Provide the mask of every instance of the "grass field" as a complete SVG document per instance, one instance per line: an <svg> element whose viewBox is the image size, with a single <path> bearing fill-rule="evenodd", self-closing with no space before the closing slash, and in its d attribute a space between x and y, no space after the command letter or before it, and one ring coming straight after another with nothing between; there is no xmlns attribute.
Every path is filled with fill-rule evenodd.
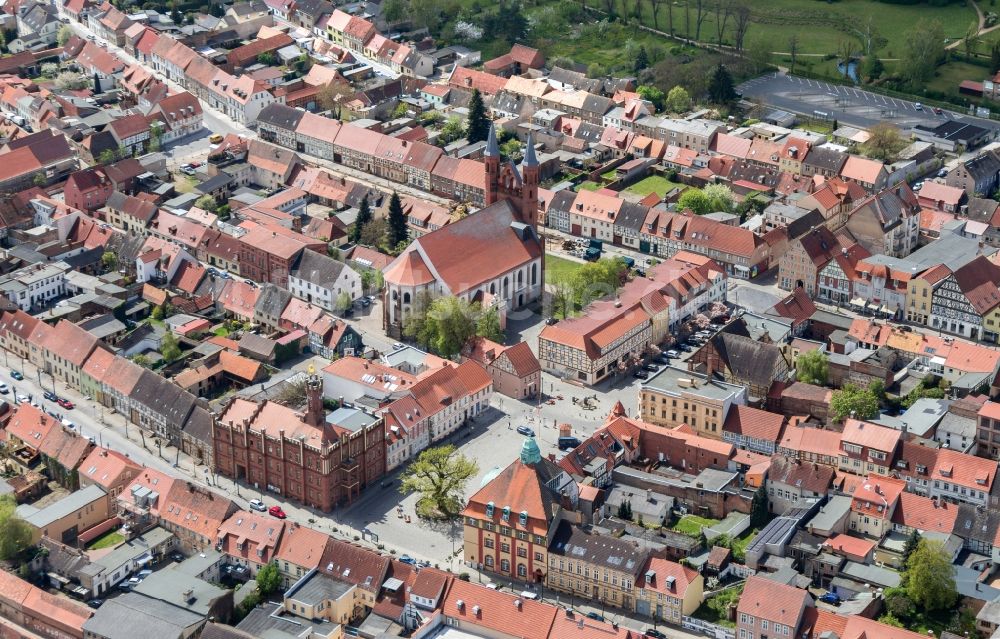
<svg viewBox="0 0 1000 639"><path fill-rule="evenodd" d="M675 531L689 536L696 537L700 535L703 528L712 526L720 522L718 520L710 519L688 514L683 516L671 529Z"/></svg>
<svg viewBox="0 0 1000 639"><path fill-rule="evenodd" d="M625 189L626 192L645 196L655 191L661 198L668 192L677 187L684 188L684 185L673 182L662 176L656 175L651 175L633 184Z"/></svg>
<svg viewBox="0 0 1000 639"><path fill-rule="evenodd" d="M92 550L114 547L125 541L124 536L116 530L112 530L98 538L88 547Z"/></svg>
<svg viewBox="0 0 1000 639"><path fill-rule="evenodd" d="M553 255L546 255L545 260L545 280L550 283L564 278L568 279L578 270L584 265L584 264Z"/></svg>
<svg viewBox="0 0 1000 639"><path fill-rule="evenodd" d="M602 184L592 181L589 180L582 182L577 186L577 191L581 190L594 191L598 190L602 188Z"/></svg>
<svg viewBox="0 0 1000 639"><path fill-rule="evenodd" d="M853 30L871 16L877 20L878 30L887 43L880 53L882 57L896 58L901 52L906 33L922 18L940 20L946 37L951 40L961 39L971 23L977 19L972 5L957 3L942 7L931 7L926 4L900 5L868 0L843 0L825 3L814 0L771 0L751 3L752 15L746 41L761 38L772 44L773 51L787 52L790 35L798 34L800 54L832 54L837 52L840 42L848 38L858 38ZM673 4L673 34L693 38L696 34L696 0L679 0ZM717 20L714 14L714 3L705 3L706 10L700 32L700 42L717 44ZM666 6L659 11L658 30L669 32L669 12ZM642 23L655 28L650 3L642 3ZM722 40L723 44L732 43L733 19L729 19ZM587 5L604 11L604 0L586 0ZM621 0L616 3L616 12L622 14ZM630 13L634 3L628 3Z"/></svg>

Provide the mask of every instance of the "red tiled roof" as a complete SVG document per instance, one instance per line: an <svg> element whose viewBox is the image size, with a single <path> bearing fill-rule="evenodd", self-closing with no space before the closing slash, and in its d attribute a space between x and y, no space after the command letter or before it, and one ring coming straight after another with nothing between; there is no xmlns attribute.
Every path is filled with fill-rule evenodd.
<svg viewBox="0 0 1000 639"><path fill-rule="evenodd" d="M730 408L723 427L723 431L763 441L775 442L779 440L784 424L784 415L770 412L747 406L738 405Z"/></svg>
<svg viewBox="0 0 1000 639"><path fill-rule="evenodd" d="M550 632L559 613L559 608L539 601L522 598L513 593L497 591L478 584L453 579L442 604L442 612L448 617L456 618L463 626L478 626L494 633L509 634L512 628L516 628L517 636L521 639L548 639Z"/></svg>
<svg viewBox="0 0 1000 639"><path fill-rule="evenodd" d="M901 438L901 431L891 428L854 419L847 419L841 437L842 441L864 447L893 454Z"/></svg>
<svg viewBox="0 0 1000 639"><path fill-rule="evenodd" d="M892 519L893 524L897 524L923 532L935 532L947 535L951 533L958 515L958 506L943 500L938 500L904 491L899 497Z"/></svg>
<svg viewBox="0 0 1000 639"><path fill-rule="evenodd" d="M866 558L871 551L875 548L875 544L872 540L867 540L845 534L835 534L825 541L823 545L841 554L856 557Z"/></svg>
<svg viewBox="0 0 1000 639"><path fill-rule="evenodd" d="M778 623L794 629L798 629L802 609L812 603L808 592L767 578L754 575L748 578L738 604L738 613L751 615L756 618L767 620L772 623Z"/></svg>

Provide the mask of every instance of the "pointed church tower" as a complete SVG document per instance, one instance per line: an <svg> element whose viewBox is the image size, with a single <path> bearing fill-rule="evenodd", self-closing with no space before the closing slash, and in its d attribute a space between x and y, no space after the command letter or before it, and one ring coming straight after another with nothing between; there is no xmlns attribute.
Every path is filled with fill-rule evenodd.
<svg viewBox="0 0 1000 639"><path fill-rule="evenodd" d="M521 194L520 210L525 223L531 225L538 232L539 215L538 196L538 190L540 179L540 167L535 152L533 134L529 132L526 142L524 157L520 167L523 183Z"/></svg>
<svg viewBox="0 0 1000 639"><path fill-rule="evenodd" d="M485 176L485 183L484 206L488 206L494 203L498 200L501 163L501 159L495 130L495 126L491 121L486 148L484 154Z"/></svg>

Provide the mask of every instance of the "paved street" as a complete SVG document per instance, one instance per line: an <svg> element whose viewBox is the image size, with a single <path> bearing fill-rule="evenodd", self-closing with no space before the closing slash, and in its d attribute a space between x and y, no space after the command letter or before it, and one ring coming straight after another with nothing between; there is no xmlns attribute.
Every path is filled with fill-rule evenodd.
<svg viewBox="0 0 1000 639"><path fill-rule="evenodd" d="M840 123L863 128L868 128L881 122L891 122L903 130L919 124L934 126L946 120L958 120L1000 131L1000 122L989 120L947 110L936 116L928 106L918 111L915 102L885 96L856 88L779 73L774 73L744 82L736 88L746 98L757 98L770 106L803 115L815 117L820 112Z"/></svg>

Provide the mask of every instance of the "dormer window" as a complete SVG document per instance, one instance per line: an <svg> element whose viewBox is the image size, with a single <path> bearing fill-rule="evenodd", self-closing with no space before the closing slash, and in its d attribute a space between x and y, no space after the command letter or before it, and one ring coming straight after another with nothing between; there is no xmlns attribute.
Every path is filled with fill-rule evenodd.
<svg viewBox="0 0 1000 639"><path fill-rule="evenodd" d="M522 527L527 525L528 515L527 511L521 511L519 515L519 523Z"/></svg>
<svg viewBox="0 0 1000 639"><path fill-rule="evenodd" d="M495 506L494 502L490 501L486 506L486 517L491 518L494 516Z"/></svg>
<svg viewBox="0 0 1000 639"><path fill-rule="evenodd" d="M505 506L503 509L502 514L502 521L509 521L511 510L509 506Z"/></svg>

